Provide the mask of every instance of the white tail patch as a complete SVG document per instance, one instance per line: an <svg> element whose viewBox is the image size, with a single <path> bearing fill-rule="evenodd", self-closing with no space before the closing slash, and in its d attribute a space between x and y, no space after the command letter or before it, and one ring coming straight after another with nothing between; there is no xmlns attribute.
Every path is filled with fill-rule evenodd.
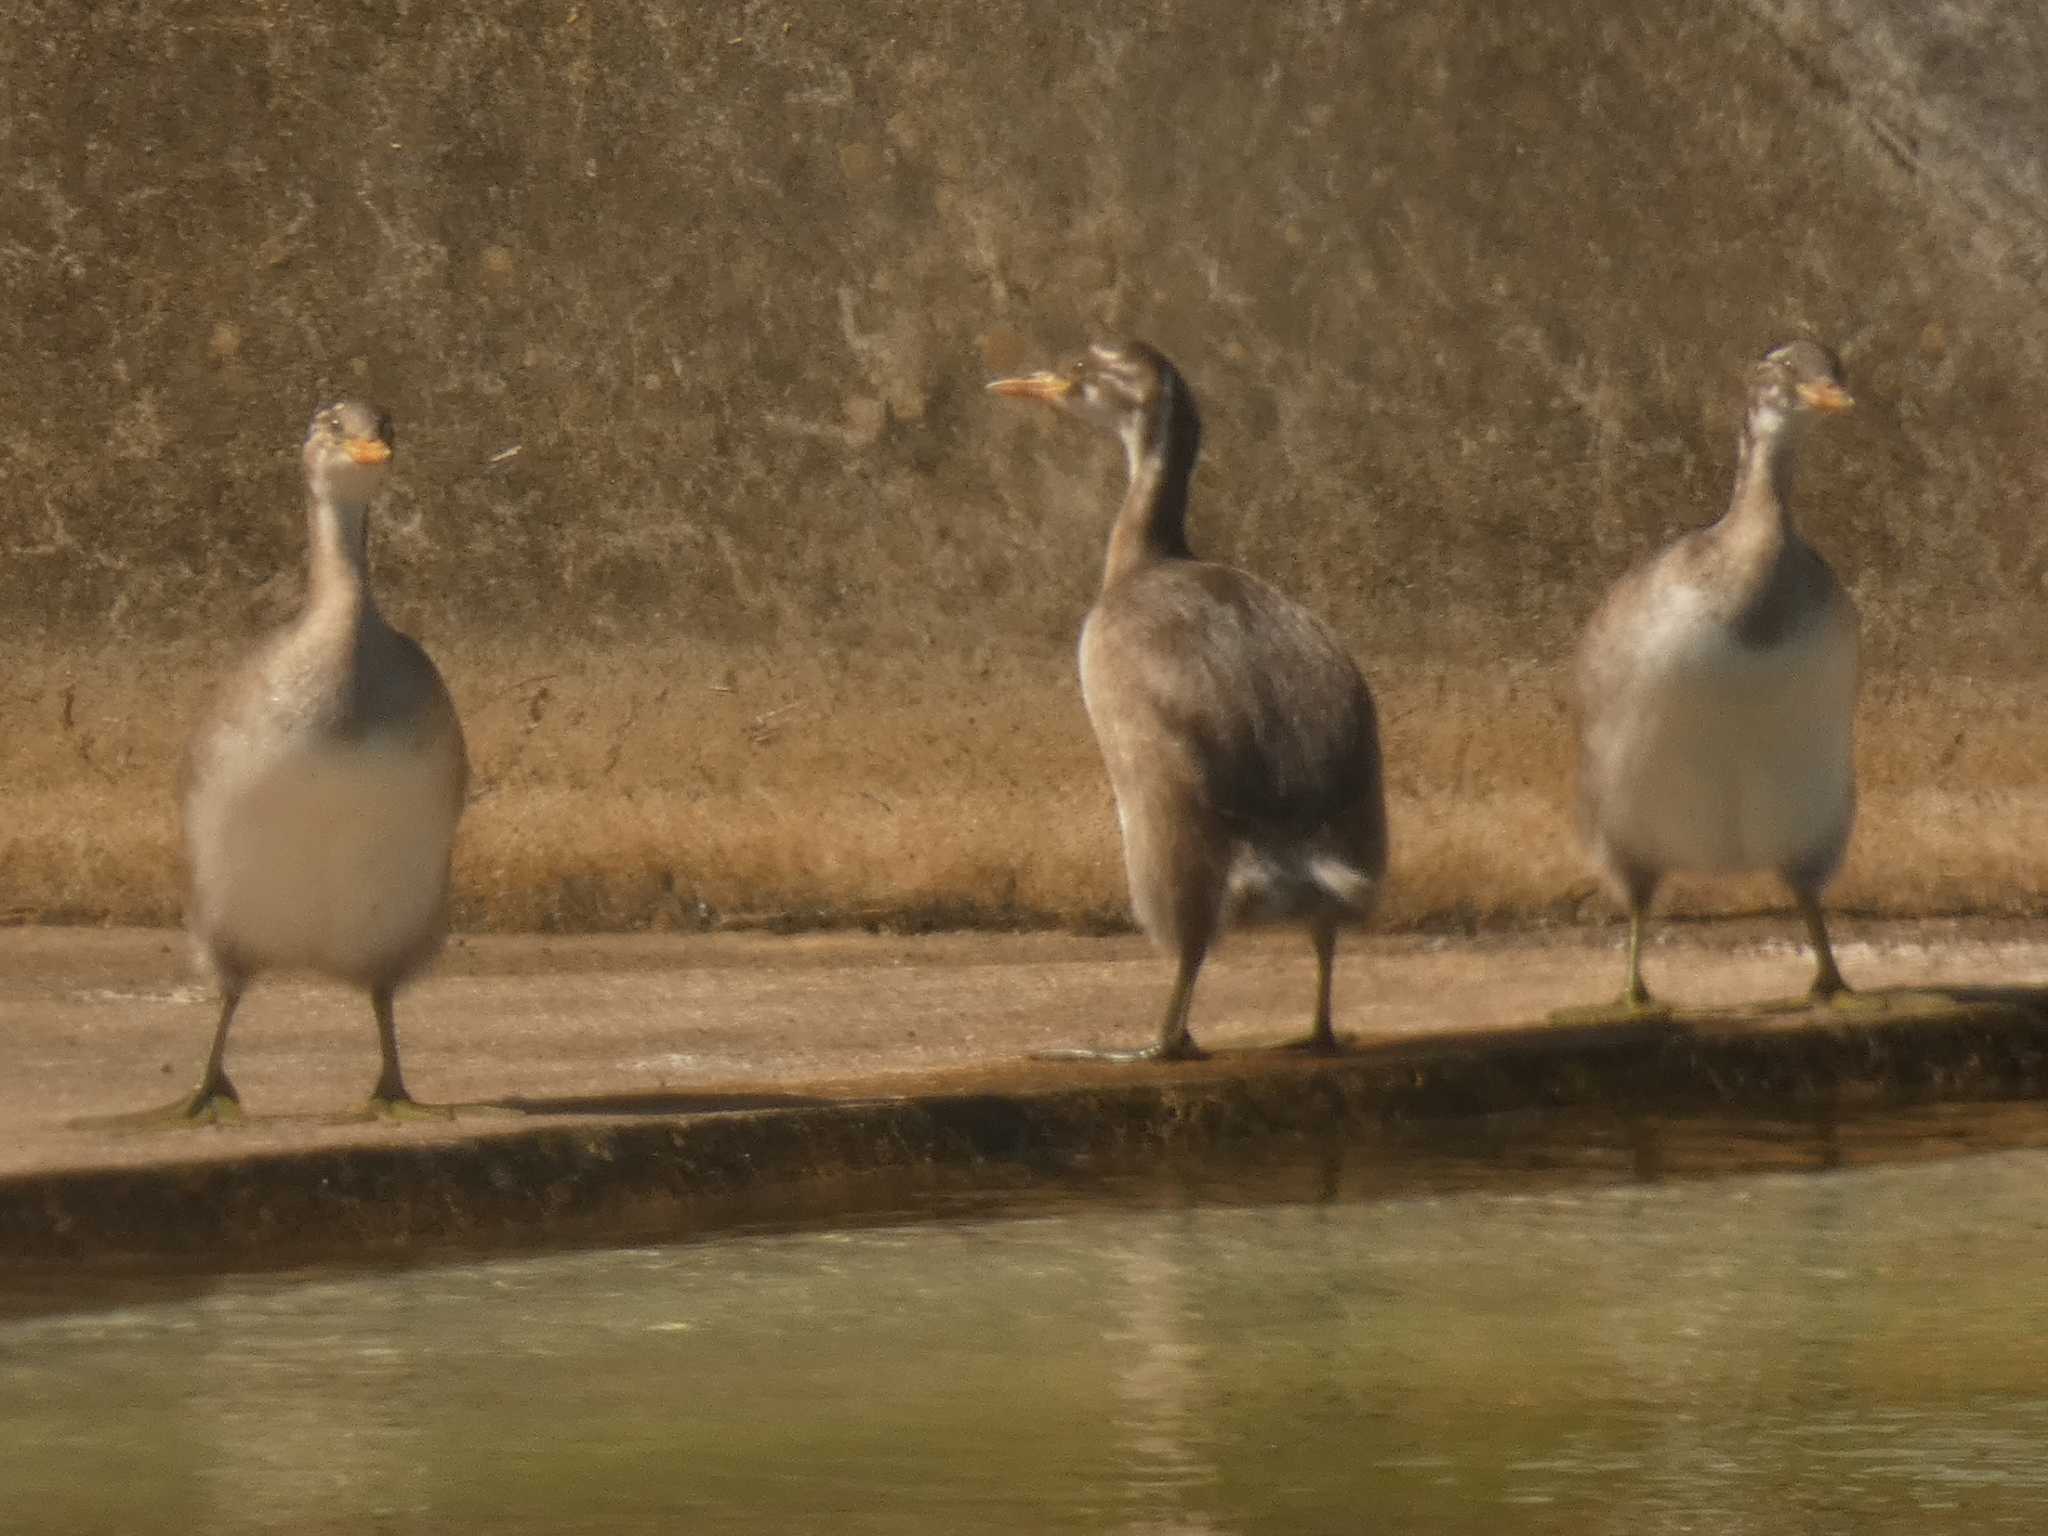
<svg viewBox="0 0 2048 1536"><path fill-rule="evenodd" d="M1335 902L1362 915L1371 909L1377 895L1377 883L1366 873L1332 855L1314 855L1307 861L1310 876Z"/></svg>
<svg viewBox="0 0 2048 1536"><path fill-rule="evenodd" d="M1233 859L1227 882L1227 909L1235 922L1287 921L1322 911L1359 919L1369 914L1377 898L1377 884L1372 877L1344 859L1325 850L1301 849L1276 852L1241 845Z"/></svg>

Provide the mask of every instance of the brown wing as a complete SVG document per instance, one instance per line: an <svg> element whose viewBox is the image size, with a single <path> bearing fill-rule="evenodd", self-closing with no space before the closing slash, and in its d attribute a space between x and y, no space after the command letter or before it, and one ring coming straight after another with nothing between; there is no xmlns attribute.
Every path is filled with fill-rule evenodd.
<svg viewBox="0 0 2048 1536"><path fill-rule="evenodd" d="M1113 773L1175 778L1199 803L1228 824L1305 833L1352 816L1363 798L1380 802L1380 763L1376 721L1367 685L1331 630L1312 614L1258 579L1221 565L1174 561L1142 570L1105 593L1083 632L1083 667L1089 710Z"/></svg>

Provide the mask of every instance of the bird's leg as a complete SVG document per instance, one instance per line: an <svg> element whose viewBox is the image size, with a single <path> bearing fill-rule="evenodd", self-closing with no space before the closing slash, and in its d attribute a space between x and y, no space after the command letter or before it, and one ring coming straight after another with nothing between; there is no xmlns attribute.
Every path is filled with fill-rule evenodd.
<svg viewBox="0 0 2048 1536"><path fill-rule="evenodd" d="M1816 894L1802 884L1794 887L1794 895L1814 952L1816 969L1808 994L1815 1001L1831 1001L1851 991L1839 970L1833 954L1822 909Z"/></svg>
<svg viewBox="0 0 2048 1536"><path fill-rule="evenodd" d="M1815 973L1806 998L1807 1005L1824 1005L1833 1010L1900 1015L1911 1013L1947 1013L1962 1005L1962 999L1937 989L1887 989L1863 992L1851 987L1841 974L1834 957L1818 893L1810 881L1786 875L1815 953Z"/></svg>
<svg viewBox="0 0 2048 1536"><path fill-rule="evenodd" d="M1625 984L1619 1003L1624 1009L1641 1010L1649 1008L1653 1001L1643 980L1641 966L1641 952L1647 924L1647 903L1632 902L1630 914L1630 934L1628 946Z"/></svg>
<svg viewBox="0 0 2048 1536"><path fill-rule="evenodd" d="M1160 1040L1152 1055L1163 1060L1200 1060L1208 1055L1193 1042L1188 1023L1195 981L1206 951L1206 944L1184 944L1161 1032Z"/></svg>
<svg viewBox="0 0 2048 1536"><path fill-rule="evenodd" d="M1079 1061L1128 1063L1157 1060L1202 1060L1208 1056L1193 1040L1187 1023L1195 981L1206 951L1206 942L1183 941L1175 982L1170 996L1157 1044L1136 1048L1061 1048L1031 1053L1035 1059L1051 1061Z"/></svg>
<svg viewBox="0 0 2048 1536"><path fill-rule="evenodd" d="M241 1113L239 1095L224 1069L225 1046L232 1021L246 984L240 976L224 976L221 981L221 1006L212 1042L200 1081L190 1095L171 1107L173 1116L187 1121L219 1123L238 1118Z"/></svg>
<svg viewBox="0 0 2048 1536"><path fill-rule="evenodd" d="M366 1106L367 1113L372 1117L396 1120L414 1118L448 1118L452 1112L435 1106L423 1105L414 1100L404 1084L401 1071L393 1002L393 989L386 985L372 989L371 1001L378 1028L381 1057L380 1075Z"/></svg>
<svg viewBox="0 0 2048 1536"><path fill-rule="evenodd" d="M1628 881L1630 927L1624 989L1613 1004L1569 1007L1553 1010L1551 1017L1555 1023L1577 1025L1604 1025L1669 1020L1672 1010L1653 999L1642 977L1641 955L1656 881L1647 877L1632 875Z"/></svg>
<svg viewBox="0 0 2048 1536"><path fill-rule="evenodd" d="M1312 921L1311 930L1318 966L1316 1007L1310 1036L1291 1043L1285 1048L1318 1055L1336 1055L1340 1049L1332 1024L1332 982L1336 941L1336 924L1329 916L1319 916Z"/></svg>

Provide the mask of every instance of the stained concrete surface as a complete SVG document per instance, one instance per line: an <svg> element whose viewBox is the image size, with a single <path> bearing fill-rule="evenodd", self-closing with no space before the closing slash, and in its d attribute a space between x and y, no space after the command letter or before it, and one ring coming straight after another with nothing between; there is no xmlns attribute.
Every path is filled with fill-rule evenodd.
<svg viewBox="0 0 2048 1536"><path fill-rule="evenodd" d="M603 1097L708 1109L765 1096L843 1096L892 1078L909 1090L930 1074L978 1068L1026 1081L1115 1078L1118 1068L1026 1066L1029 1052L1083 1044L1141 1044L1153 1039L1168 975L1142 941L1041 935L898 938L829 934L457 939L440 968L400 1000L400 1029L409 1084L423 1100L479 1105L522 1098L546 1109ZM0 1045L10 1066L0 1078L0 1173L237 1157L287 1148L434 1140L503 1130L504 1115L482 1110L401 1126L337 1121L362 1101L376 1075L376 1042L367 1004L346 990L313 980L267 979L248 995L231 1038L228 1063L250 1113L242 1126L133 1134L92 1122L170 1100L195 1080L213 1028L214 1003L187 964L180 935L142 930L21 929L0 933ZM1520 1027L1555 1007L1601 1000L1619 989L1619 935L1574 933L1523 938L1351 940L1338 959L1338 1030L1367 1043ZM1844 971L1864 986L2048 982L2048 944L1988 925L1882 925L1840 947ZM1314 983L1308 947L1277 934L1233 940L1204 973L1196 1003L1196 1038L1215 1048L1277 1043L1304 1034ZM1659 994L1708 1007L1798 993L1809 974L1804 953L1764 924L1671 933L1651 950L1645 968Z"/></svg>
<svg viewBox="0 0 2048 1536"><path fill-rule="evenodd" d="M325 985L275 979L250 995L229 1058L250 1114L233 1127L133 1127L120 1117L172 1099L196 1074L214 1012L168 932L23 929L0 934L0 1225L19 1258L79 1251L310 1251L477 1235L534 1235L715 1196L743 1213L756 1186L808 1182L828 1207L833 1180L889 1165L977 1167L1120 1150L1169 1151L1199 1121L1207 1139L1341 1130L1404 1115L1589 1106L1627 1114L1684 1102L1810 1109L1852 1095L1913 1101L2030 1096L2048 1084L2048 1010L2029 988L2048 981L2048 941L1990 924L1848 925L1840 959L1864 988L2004 987L2007 1002L1879 1014L1718 1016L1675 1032L1579 1029L1544 1022L1545 1010L1610 995L1619 973L1618 935L1353 940L1340 961L1338 1024L1354 1048L1334 1065L1259 1049L1301 1035L1313 981L1305 945L1262 934L1232 945L1213 963L1197 1002L1198 1037L1220 1053L1206 1064L1124 1067L1035 1062L1026 1053L1060 1045L1148 1040L1166 981L1160 963L1136 940L1037 936L468 938L401 1008L409 1079L421 1098L459 1106L447 1117L393 1124L350 1117L375 1074L374 1033L361 1000ZM1664 995L1706 1009L1799 992L1808 963L1775 923L1667 931L1648 961Z"/></svg>

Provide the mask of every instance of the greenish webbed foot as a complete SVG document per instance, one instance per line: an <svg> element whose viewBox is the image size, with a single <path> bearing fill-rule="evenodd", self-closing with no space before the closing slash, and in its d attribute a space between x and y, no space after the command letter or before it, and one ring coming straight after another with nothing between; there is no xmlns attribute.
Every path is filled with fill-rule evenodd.
<svg viewBox="0 0 2048 1536"><path fill-rule="evenodd" d="M229 1086L225 1091L198 1089L168 1104L130 1113L81 1120L78 1124L118 1131L138 1131L191 1128L201 1126L239 1126L245 1118L238 1097Z"/></svg>
<svg viewBox="0 0 2048 1536"><path fill-rule="evenodd" d="M1586 1026L1669 1023L1676 1015L1672 1007L1645 994L1635 995L1626 993L1612 1002L1604 1004L1574 1005L1553 1009L1548 1016L1553 1025Z"/></svg>
<svg viewBox="0 0 2048 1536"><path fill-rule="evenodd" d="M1885 994L1859 992L1851 989L1832 968L1821 971L1805 993L1793 996L1767 999L1751 1004L1743 1011L1778 1016L1816 1012L1873 1013L1888 1011L1889 1003Z"/></svg>
<svg viewBox="0 0 2048 1536"><path fill-rule="evenodd" d="M229 1085L218 1091L197 1090L170 1108L188 1124L228 1125L242 1123L244 1116L239 1097Z"/></svg>
<svg viewBox="0 0 2048 1536"><path fill-rule="evenodd" d="M390 1096L378 1092L367 1100L360 1117L367 1120L383 1120L393 1123L424 1122L447 1122L456 1119L455 1106L422 1103L405 1094Z"/></svg>
<svg viewBox="0 0 2048 1536"><path fill-rule="evenodd" d="M1947 994L1931 990L1874 991L1864 992L1844 988L1829 995L1810 997L1810 1007L1832 1013L1863 1014L1936 1014L1949 1012L1961 1006L1959 1000Z"/></svg>
<svg viewBox="0 0 2048 1536"><path fill-rule="evenodd" d="M1317 1031L1301 1039L1283 1043L1276 1049L1288 1053L1327 1057L1334 1057L1345 1053L1347 1046L1332 1033Z"/></svg>
<svg viewBox="0 0 2048 1536"><path fill-rule="evenodd" d="M238 1092L224 1071L212 1068L192 1092L171 1104L132 1118L140 1124L159 1124L173 1127L207 1125L220 1126L240 1124L244 1118Z"/></svg>
<svg viewBox="0 0 2048 1536"><path fill-rule="evenodd" d="M1208 1059L1209 1053L1198 1047L1190 1038L1173 1050L1159 1044L1137 1048L1055 1048L1031 1053L1029 1059L1052 1062L1083 1062L1125 1064L1155 1061L1198 1061Z"/></svg>
<svg viewBox="0 0 2048 1536"><path fill-rule="evenodd" d="M1909 1014L1946 1014L1972 1006L1971 1000L1935 989L1903 989L1877 994L1884 998L1888 1011Z"/></svg>

